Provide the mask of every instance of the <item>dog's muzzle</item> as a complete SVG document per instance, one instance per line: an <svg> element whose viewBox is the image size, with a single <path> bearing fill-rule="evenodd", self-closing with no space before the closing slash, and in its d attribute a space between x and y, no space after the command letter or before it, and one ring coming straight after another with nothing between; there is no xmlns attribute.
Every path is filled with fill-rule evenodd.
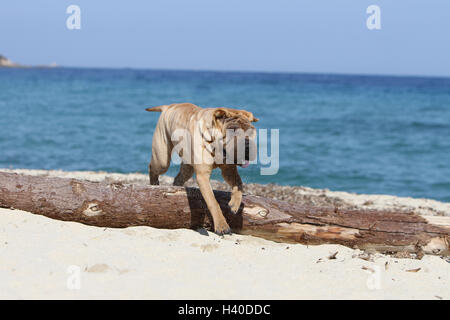
<svg viewBox="0 0 450 320"><path fill-rule="evenodd" d="M237 144L233 146L231 150L228 150L231 148L223 147L223 154L225 161L224 163L231 163L242 166L244 168L248 167L250 161L256 160L256 145L253 139L245 138L243 148L243 153L242 150L240 155L239 152L239 148ZM231 155L235 155L231 160Z"/></svg>

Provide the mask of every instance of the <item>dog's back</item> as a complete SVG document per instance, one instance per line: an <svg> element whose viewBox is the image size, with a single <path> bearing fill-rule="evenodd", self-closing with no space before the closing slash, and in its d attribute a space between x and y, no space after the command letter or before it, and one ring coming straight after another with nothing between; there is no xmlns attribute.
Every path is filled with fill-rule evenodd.
<svg viewBox="0 0 450 320"><path fill-rule="evenodd" d="M148 108L145 110L151 112L160 112L162 113L159 119L158 124L163 125L167 129L172 132L177 129L189 129L188 127L191 123L192 116L197 113L205 109L203 109L191 103L180 103L178 104L164 105Z"/></svg>

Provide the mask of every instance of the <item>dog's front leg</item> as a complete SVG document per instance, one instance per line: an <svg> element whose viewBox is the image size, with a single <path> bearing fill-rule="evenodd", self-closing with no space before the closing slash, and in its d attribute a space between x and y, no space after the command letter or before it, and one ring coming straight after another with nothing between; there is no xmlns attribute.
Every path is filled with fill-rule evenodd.
<svg viewBox="0 0 450 320"><path fill-rule="evenodd" d="M230 208L233 213L237 213L240 207L242 201L243 187L242 181L239 175L236 165L225 165L221 167L222 175L225 181L229 184L232 189L232 193L231 198L228 204Z"/></svg>
<svg viewBox="0 0 450 320"><path fill-rule="evenodd" d="M203 166L195 167L197 182L203 197L212 216L214 225L214 232L220 235L227 234L231 234L231 230L228 224L225 219L218 203L215 197L210 183L210 179L211 169Z"/></svg>

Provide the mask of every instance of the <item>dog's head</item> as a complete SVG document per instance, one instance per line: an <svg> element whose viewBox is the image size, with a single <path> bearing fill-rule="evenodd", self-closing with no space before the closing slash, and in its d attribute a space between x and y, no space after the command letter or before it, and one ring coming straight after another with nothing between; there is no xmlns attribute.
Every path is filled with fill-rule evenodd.
<svg viewBox="0 0 450 320"><path fill-rule="evenodd" d="M256 145L255 141L256 135L256 130L252 123L259 120L254 117L252 113L247 111L228 108L217 108L212 110L212 116L211 123L213 130L212 134L216 150L216 162L220 156L224 164L236 164L246 168L251 160L252 161L256 159Z"/></svg>

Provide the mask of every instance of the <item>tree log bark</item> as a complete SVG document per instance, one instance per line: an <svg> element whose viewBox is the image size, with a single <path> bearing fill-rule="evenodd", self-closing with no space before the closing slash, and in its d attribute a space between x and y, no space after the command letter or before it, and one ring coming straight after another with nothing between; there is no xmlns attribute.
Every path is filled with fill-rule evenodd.
<svg viewBox="0 0 450 320"><path fill-rule="evenodd" d="M232 214L227 205L230 198L230 192L214 191L215 195L232 230L237 233L255 236L281 242L312 244L334 243L362 249L374 249L381 252L407 252L448 255L450 239L450 217L425 217L409 212L400 212L361 210L345 210L337 208L304 206L246 194L238 214ZM197 188L192 188L165 186L145 186L117 183L101 183L62 178L23 175L0 172L0 207L18 209L60 220L73 221L95 226L106 227L148 226L167 229L211 227L212 220L202 196Z"/></svg>

